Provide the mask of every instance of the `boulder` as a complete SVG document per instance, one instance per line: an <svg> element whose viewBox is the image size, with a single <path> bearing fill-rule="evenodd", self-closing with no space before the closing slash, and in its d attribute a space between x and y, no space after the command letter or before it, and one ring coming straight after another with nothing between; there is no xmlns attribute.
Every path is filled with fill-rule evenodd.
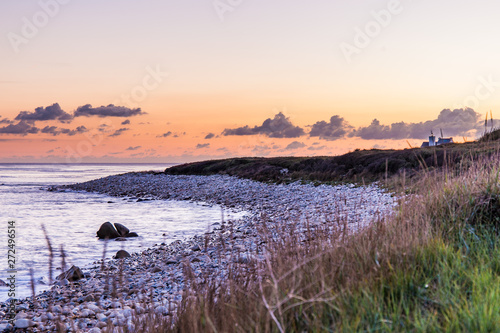
<svg viewBox="0 0 500 333"><path fill-rule="evenodd" d="M126 235L125 233L125 237L138 237L138 234L135 232L128 232Z"/></svg>
<svg viewBox="0 0 500 333"><path fill-rule="evenodd" d="M99 239L112 239L120 237L120 235L111 222L106 222L102 224L100 228L97 232L97 237L99 237Z"/></svg>
<svg viewBox="0 0 500 333"><path fill-rule="evenodd" d="M128 232L129 234L129 229L123 225L119 223L114 223L114 225L120 236L125 236Z"/></svg>
<svg viewBox="0 0 500 333"><path fill-rule="evenodd" d="M115 258L116 259L118 259L130 257L132 256L126 251L124 250L120 250L116 253Z"/></svg>
<svg viewBox="0 0 500 333"><path fill-rule="evenodd" d="M79 267L73 265L70 269L56 277L57 280L62 280L66 279L69 281L77 281L85 277L84 276L84 275Z"/></svg>

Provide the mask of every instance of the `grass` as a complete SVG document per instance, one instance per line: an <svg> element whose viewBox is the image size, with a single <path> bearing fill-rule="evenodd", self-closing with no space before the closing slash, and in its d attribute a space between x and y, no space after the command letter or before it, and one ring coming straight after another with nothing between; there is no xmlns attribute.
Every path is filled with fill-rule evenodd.
<svg viewBox="0 0 500 333"><path fill-rule="evenodd" d="M255 263L259 276L247 276L242 267L234 267L236 278L219 287L207 286L191 291L193 296L185 299L179 317L170 331L213 332L406 332L489 332L500 331L500 251L498 235L500 223L500 157L489 153L478 160L473 159L454 165L444 163L441 169L429 168L422 171L408 201L402 203L397 214L386 221L379 221L359 234L347 235L341 230L342 221L331 221L340 228L310 230L309 241L303 242L294 230L293 223L269 229L265 220L261 232L266 239L267 262Z"/></svg>
<svg viewBox="0 0 500 333"><path fill-rule="evenodd" d="M337 216L322 225L311 223L305 232L298 232L295 220L279 224L263 215L258 227L262 240L258 255L265 252L265 260L251 260L244 264L234 262L229 268L229 280L221 282L214 279L215 271L207 270L202 283L194 281L188 261L184 270L187 286L175 317L166 319L147 311L146 316L137 314L134 318L137 332L500 332L500 158L498 144L487 140L475 143L431 149L395 151L358 151L336 158L287 158L265 159L252 158L202 162L168 169L168 173L229 174L268 181L282 182L291 179L330 181L352 178L337 178L337 171L328 171L329 166L336 165L345 172L361 162L363 170L352 172L353 177L392 178L395 190L409 195L400 204L396 213L354 234L347 232L345 220ZM220 243L220 256L225 257L225 246L231 247L232 236ZM284 167L290 170L286 176L281 171ZM364 168L370 169L375 166L370 175ZM405 165L402 169L391 165ZM105 331L113 331L109 324Z"/></svg>
<svg viewBox="0 0 500 333"><path fill-rule="evenodd" d="M391 178L398 179L404 174L409 181L427 171L441 168L445 165L458 167L462 164L498 153L498 140L500 140L500 130L495 130L487 133L477 141L460 144L450 144L434 147L397 150L382 150L378 149L364 150L356 150L340 156L298 157L275 157L271 158L253 157L233 158L190 163L174 166L165 170L165 174L180 175L208 175L221 174L234 176L266 182L285 183L299 180L316 182L331 183L345 182L362 184L377 181L385 181Z"/></svg>

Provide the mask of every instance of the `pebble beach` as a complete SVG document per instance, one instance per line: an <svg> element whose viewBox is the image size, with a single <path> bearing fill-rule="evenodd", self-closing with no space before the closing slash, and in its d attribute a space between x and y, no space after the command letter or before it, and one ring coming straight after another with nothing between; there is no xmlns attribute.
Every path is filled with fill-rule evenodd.
<svg viewBox="0 0 500 333"><path fill-rule="evenodd" d="M100 193L115 197L135 198L139 200L187 200L222 206L222 208L249 212L240 220L226 220L221 215L221 222L211 227L211 231L183 242L178 241L168 244L159 244L123 259L108 259L98 262L83 270L84 278L74 282L63 280L57 282L50 290L16 303L16 316L13 327L6 321L7 303L2 303L0 329L17 329L21 331L43 332L56 330L56 322L62 322L68 332L108 332L110 324L135 332L138 318L148 312L153 311L156 315L174 318L182 295L191 283L206 283L206 279L223 280L227 278L229 265L237 264L243 267L251 262L264 260L266 254L259 227L263 220L272 225L294 224L299 234L314 225L330 228L345 227L350 234L393 212L398 200L393 194L382 189L375 184L363 186L351 185L319 185L297 182L289 184L270 184L227 176L177 176L160 173L144 172L118 175L51 189L61 191L83 191ZM186 266L190 266L190 275L186 274Z"/></svg>

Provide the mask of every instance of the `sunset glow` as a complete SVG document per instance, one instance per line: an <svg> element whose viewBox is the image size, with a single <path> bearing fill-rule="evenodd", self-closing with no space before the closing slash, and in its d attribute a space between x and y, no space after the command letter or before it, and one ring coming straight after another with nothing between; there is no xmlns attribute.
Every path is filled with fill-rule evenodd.
<svg viewBox="0 0 500 333"><path fill-rule="evenodd" d="M430 132L442 130L458 142L475 139L482 131L486 112L497 116L500 109L499 45L497 41L499 4L493 2L374 0L353 3L326 1L311 3L297 0L263 1L118 1L39 0L35 1L4 1L0 3L0 97L0 162L156 162L169 163L238 156L305 156L334 155L360 148L403 148L420 145Z"/></svg>

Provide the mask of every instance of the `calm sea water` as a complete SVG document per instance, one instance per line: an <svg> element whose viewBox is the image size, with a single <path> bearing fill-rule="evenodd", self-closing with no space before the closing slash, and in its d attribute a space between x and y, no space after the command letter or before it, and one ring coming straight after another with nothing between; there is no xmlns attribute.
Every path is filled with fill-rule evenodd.
<svg viewBox="0 0 500 333"><path fill-rule="evenodd" d="M141 236L124 242L108 241L107 258L112 257L119 249L124 249L131 253L140 251L159 243L185 239L208 230L216 222L220 222L223 214L225 218L239 218L246 213L224 211L218 206L211 206L201 203L162 200L137 202L131 199L117 198L99 194L72 192L50 192L45 190L48 186L77 183L110 175L133 171L164 170L170 164L87 164L81 165L53 164L0 164L0 241L1 279L6 282L8 277L8 242L7 233L9 221L15 221L16 239L16 298L22 298L31 295L29 269L33 268L35 272L35 280L48 276L48 263L49 253L41 226L43 224L48 232L53 248L59 250L53 264L56 268L61 266L59 248L63 246L68 267L73 264L83 268L102 257L104 242L96 239L95 234L101 224L107 221L121 223ZM8 287L0 287L0 302L7 299ZM48 288L37 282L37 292ZM54 270L54 275L60 274L60 270Z"/></svg>

